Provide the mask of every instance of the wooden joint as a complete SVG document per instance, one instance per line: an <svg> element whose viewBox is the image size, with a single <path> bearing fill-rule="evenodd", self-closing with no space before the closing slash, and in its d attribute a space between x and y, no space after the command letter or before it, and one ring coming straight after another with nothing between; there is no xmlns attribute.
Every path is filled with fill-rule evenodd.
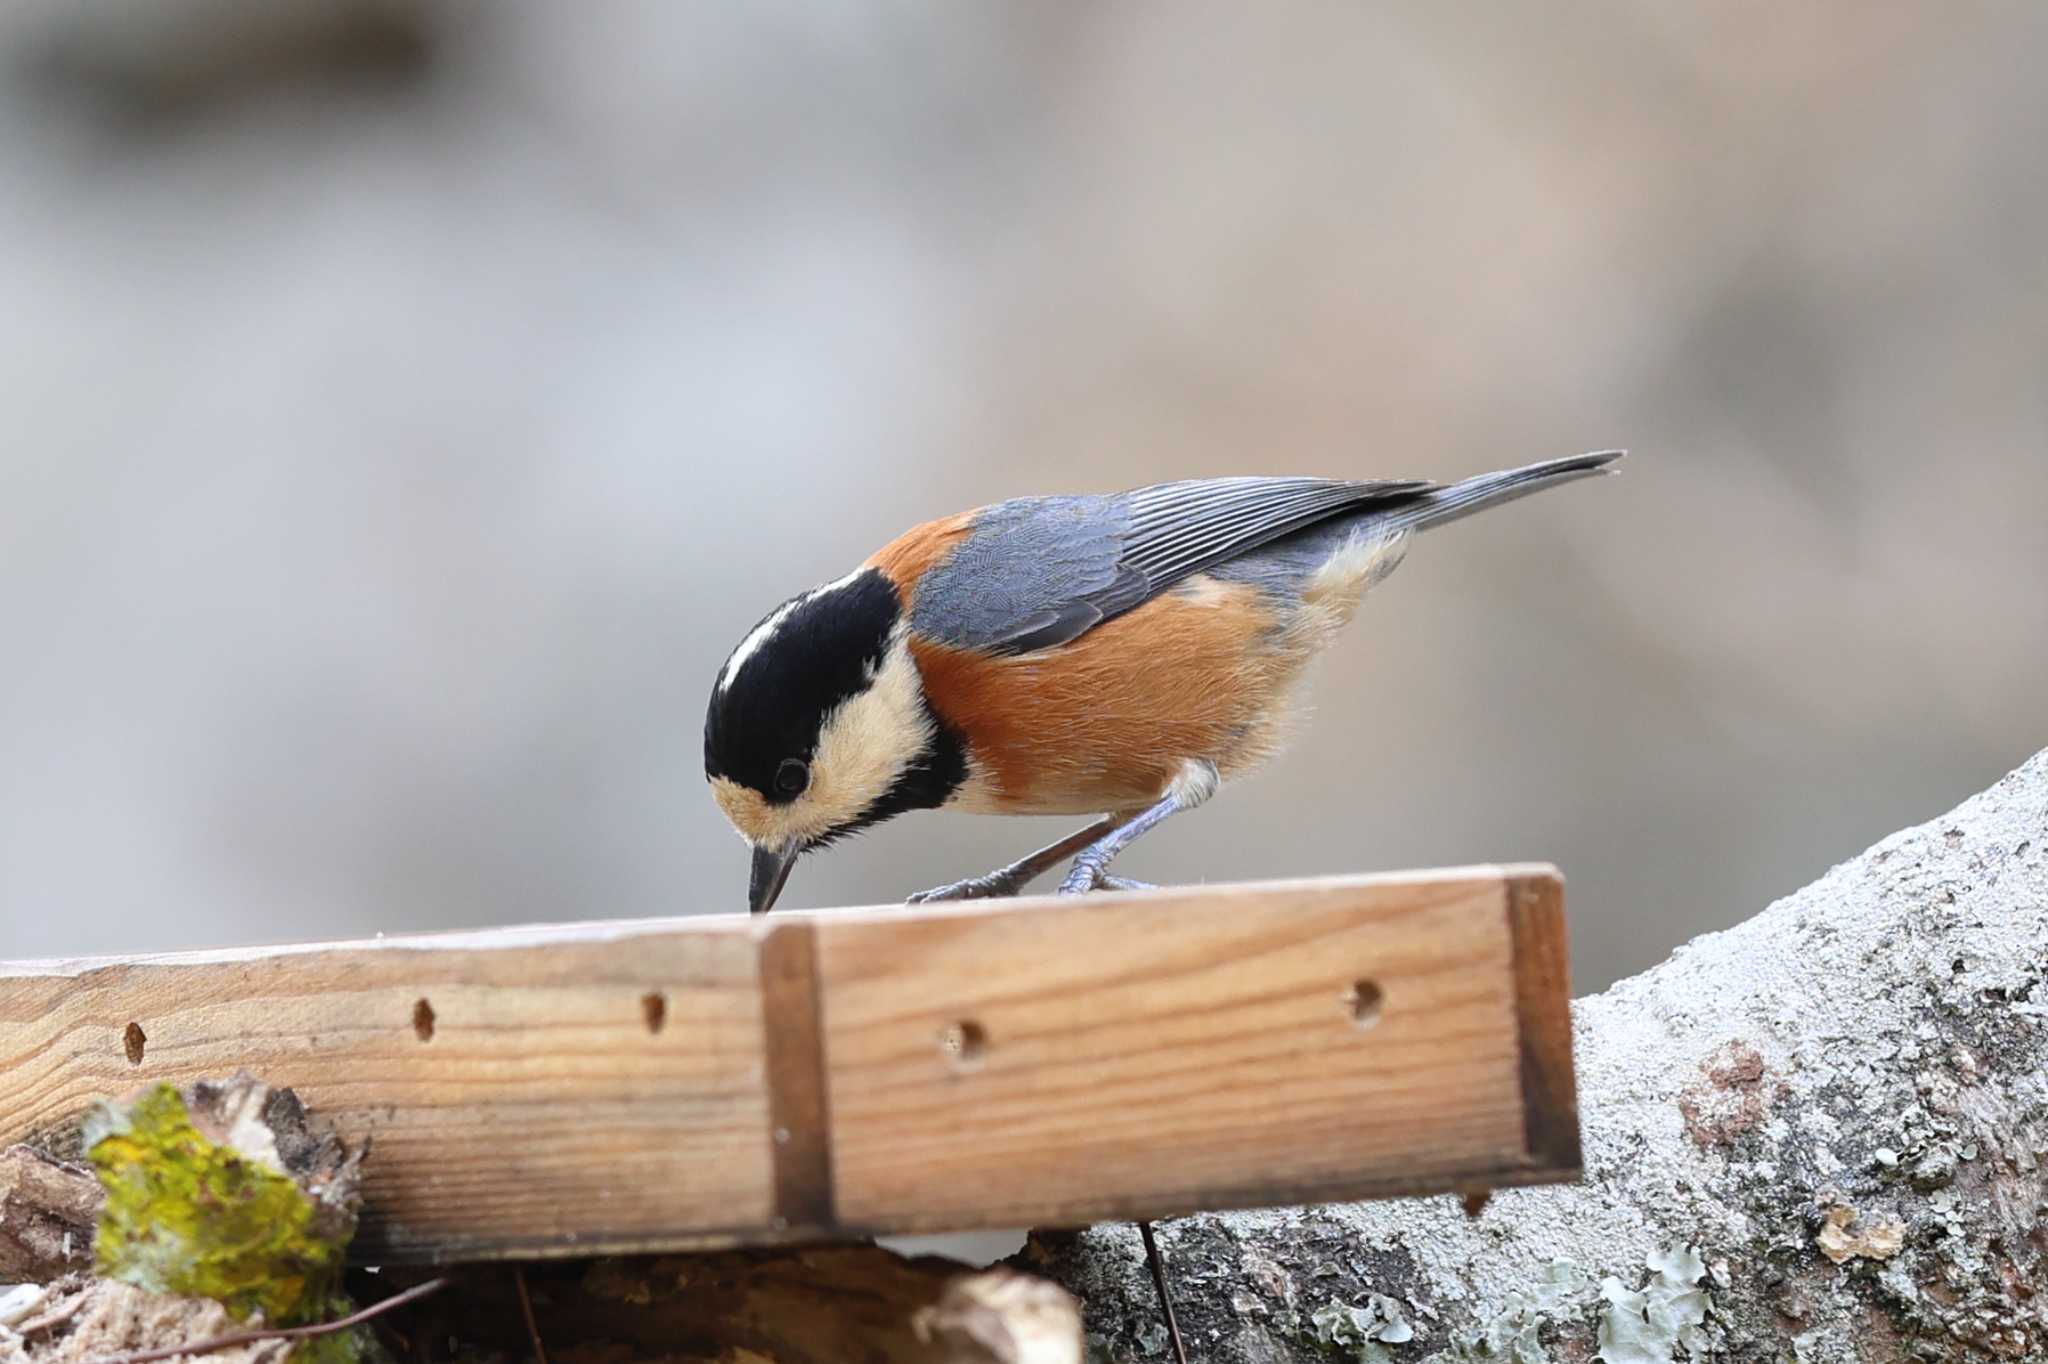
<svg viewBox="0 0 2048 1364"><path fill-rule="evenodd" d="M1562 875L1553 867L1507 868L1506 909L1514 948L1516 1020L1527 1151L1535 1167L1578 1174L1582 1159L1573 1064L1568 961L1565 946Z"/></svg>
<svg viewBox="0 0 2048 1364"><path fill-rule="evenodd" d="M793 1234L826 1232L834 1228L837 1220L833 1197L828 1086L823 1044L814 924L800 920L770 927L760 943L764 1064L768 1091L769 1142L774 1176L774 1218L770 1229Z"/></svg>

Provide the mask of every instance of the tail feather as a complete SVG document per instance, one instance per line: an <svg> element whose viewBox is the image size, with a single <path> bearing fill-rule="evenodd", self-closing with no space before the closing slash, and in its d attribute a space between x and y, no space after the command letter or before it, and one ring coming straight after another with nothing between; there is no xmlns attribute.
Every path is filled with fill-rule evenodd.
<svg viewBox="0 0 2048 1364"><path fill-rule="evenodd" d="M1612 471L1610 466L1627 452L1612 450L1557 459L1472 478L1418 495L1411 501L1388 508L1383 524L1394 533L1429 529L1547 488Z"/></svg>

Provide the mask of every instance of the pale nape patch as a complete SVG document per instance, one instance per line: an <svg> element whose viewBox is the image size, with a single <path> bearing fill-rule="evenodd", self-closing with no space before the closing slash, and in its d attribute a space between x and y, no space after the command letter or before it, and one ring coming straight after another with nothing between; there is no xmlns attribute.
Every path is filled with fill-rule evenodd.
<svg viewBox="0 0 2048 1364"><path fill-rule="evenodd" d="M826 717L810 760L811 782L805 793L786 805L772 804L756 791L722 777L712 779L713 797L735 827L750 843L777 849L799 847L855 820L886 793L931 743L933 723L924 704L918 671L907 647L905 626L899 625L868 689L842 703Z"/></svg>

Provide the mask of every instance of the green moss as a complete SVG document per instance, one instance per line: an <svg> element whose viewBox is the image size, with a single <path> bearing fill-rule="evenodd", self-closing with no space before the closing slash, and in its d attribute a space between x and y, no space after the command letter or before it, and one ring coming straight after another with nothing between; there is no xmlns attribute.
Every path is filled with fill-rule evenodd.
<svg viewBox="0 0 2048 1364"><path fill-rule="evenodd" d="M346 1239L317 1234L314 1204L290 1177L196 1130L180 1093L167 1083L148 1090L123 1109L102 1109L91 1126L87 1154L106 1192L94 1243L97 1273L156 1292L214 1299L239 1321L261 1311L266 1326L293 1326L331 1318L349 1310L341 1285ZM306 1364L354 1364L362 1352L356 1331L307 1339L295 1356Z"/></svg>

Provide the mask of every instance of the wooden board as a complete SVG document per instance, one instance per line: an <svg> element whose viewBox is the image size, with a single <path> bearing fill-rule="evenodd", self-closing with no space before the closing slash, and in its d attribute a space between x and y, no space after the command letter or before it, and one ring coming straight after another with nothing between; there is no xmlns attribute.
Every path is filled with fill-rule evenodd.
<svg viewBox="0 0 2048 1364"><path fill-rule="evenodd" d="M350 1138L372 1142L360 1255L383 1263L684 1248L871 1233L1041 1225L1569 1179L1579 1172L1559 877L1552 867L1518 866L949 906L582 924L220 952L0 965L0 1143L62 1128L96 1098L247 1069L298 1094Z"/></svg>

